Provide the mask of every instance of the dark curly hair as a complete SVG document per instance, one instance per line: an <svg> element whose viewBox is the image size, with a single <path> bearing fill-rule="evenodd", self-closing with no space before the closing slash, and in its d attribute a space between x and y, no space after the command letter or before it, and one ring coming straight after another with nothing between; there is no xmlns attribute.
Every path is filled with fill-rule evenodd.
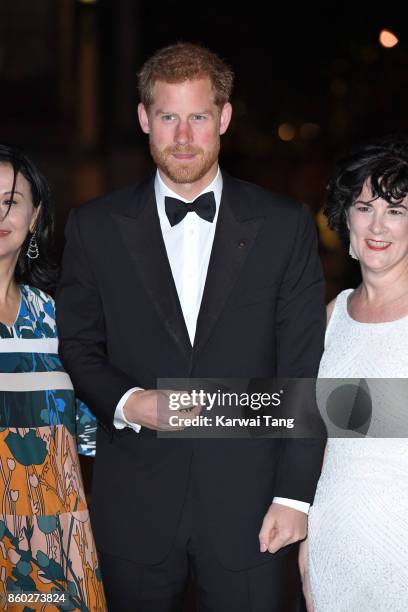
<svg viewBox="0 0 408 612"><path fill-rule="evenodd" d="M16 282L30 285L46 291L55 289L57 277L57 267L50 253L54 231L54 214L50 189L47 181L28 156L16 147L0 144L0 163L12 165L14 176L9 200L13 199L18 174L23 175L30 185L33 207L40 208L35 225L35 232L40 256L36 259L29 259L26 254L32 234L29 231L21 248L15 270L14 277ZM10 210L10 203L6 216Z"/></svg>
<svg viewBox="0 0 408 612"><path fill-rule="evenodd" d="M386 200L389 204L402 202L408 192L408 137L404 135L393 135L361 145L352 150L350 154L337 163L334 173L327 186L328 193L324 213L328 220L329 227L338 233L344 242L348 245L349 237L346 215L347 211L360 195L365 181L369 178L373 200L379 198Z"/></svg>

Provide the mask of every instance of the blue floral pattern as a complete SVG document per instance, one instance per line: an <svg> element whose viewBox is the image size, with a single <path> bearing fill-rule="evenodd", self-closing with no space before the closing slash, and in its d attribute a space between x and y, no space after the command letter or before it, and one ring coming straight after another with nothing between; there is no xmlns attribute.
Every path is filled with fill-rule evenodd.
<svg viewBox="0 0 408 612"><path fill-rule="evenodd" d="M92 534L79 465L76 440L79 436L81 449L87 454L94 453L95 418L85 405L76 400L71 382L63 367L58 355L54 303L50 297L37 289L20 285L21 299L19 311L13 326L0 323L0 597L7 592L37 591L41 593L68 593L69 597L64 604L47 605L47 610L79 610L83 612L104 612L106 607L97 556ZM34 606L26 609L41 609Z"/></svg>

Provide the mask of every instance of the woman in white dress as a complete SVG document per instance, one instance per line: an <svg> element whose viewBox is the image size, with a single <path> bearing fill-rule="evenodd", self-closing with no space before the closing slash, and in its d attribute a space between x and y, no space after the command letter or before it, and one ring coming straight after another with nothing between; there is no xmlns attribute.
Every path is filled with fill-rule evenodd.
<svg viewBox="0 0 408 612"><path fill-rule="evenodd" d="M362 281L358 289L342 291L329 306L325 346L318 378L337 379L362 379L370 396L370 418L345 437L329 437L341 429L330 426L324 464L314 503L310 511L308 540L301 545L300 566L308 612L407 612L408 605L408 393L404 392L404 381L394 380L408 377L408 138L389 138L383 141L361 147L340 163L329 185L326 213L330 227L350 241L350 256L360 261ZM335 381L319 381L318 391L319 406L326 406ZM323 418L329 423L329 419L322 409Z"/></svg>

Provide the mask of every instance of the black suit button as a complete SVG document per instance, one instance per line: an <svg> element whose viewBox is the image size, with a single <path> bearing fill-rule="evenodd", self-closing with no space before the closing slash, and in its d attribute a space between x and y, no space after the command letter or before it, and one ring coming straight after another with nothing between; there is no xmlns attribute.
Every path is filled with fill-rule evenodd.
<svg viewBox="0 0 408 612"><path fill-rule="evenodd" d="M238 244L238 247L241 248L241 249L246 247L246 241L244 240L240 240Z"/></svg>

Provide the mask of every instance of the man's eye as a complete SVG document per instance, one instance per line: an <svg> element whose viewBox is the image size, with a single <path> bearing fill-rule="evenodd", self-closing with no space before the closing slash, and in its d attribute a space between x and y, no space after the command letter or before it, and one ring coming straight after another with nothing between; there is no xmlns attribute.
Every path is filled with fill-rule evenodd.
<svg viewBox="0 0 408 612"><path fill-rule="evenodd" d="M389 209L389 213L393 215L402 215L403 213L403 211L399 209L394 208L390 208L392 209Z"/></svg>
<svg viewBox="0 0 408 612"><path fill-rule="evenodd" d="M370 210L370 207L361 205L357 206L356 205L357 210L361 212L366 212Z"/></svg>
<svg viewBox="0 0 408 612"><path fill-rule="evenodd" d="M192 119L196 121L201 121L206 119L206 116L204 115L197 114L192 116Z"/></svg>
<svg viewBox="0 0 408 612"><path fill-rule="evenodd" d="M163 115L162 118L163 121L168 122L172 121L174 119L174 115Z"/></svg>
<svg viewBox="0 0 408 612"><path fill-rule="evenodd" d="M14 204L17 204L17 201L15 200L5 200L1 203L4 205L8 207L9 207Z"/></svg>

